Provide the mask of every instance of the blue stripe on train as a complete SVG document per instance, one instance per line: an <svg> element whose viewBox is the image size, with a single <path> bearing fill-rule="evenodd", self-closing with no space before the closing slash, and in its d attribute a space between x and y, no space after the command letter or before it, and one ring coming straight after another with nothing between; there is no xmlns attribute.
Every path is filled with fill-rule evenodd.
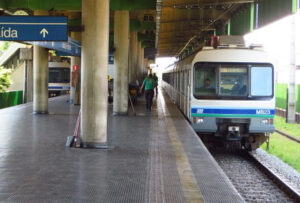
<svg viewBox="0 0 300 203"><path fill-rule="evenodd" d="M52 89L63 89L63 87L61 86L50 86L47 88Z"/></svg>
<svg viewBox="0 0 300 203"><path fill-rule="evenodd" d="M191 111L194 114L239 114L256 115L275 115L275 109L229 109L205 108L192 108Z"/></svg>

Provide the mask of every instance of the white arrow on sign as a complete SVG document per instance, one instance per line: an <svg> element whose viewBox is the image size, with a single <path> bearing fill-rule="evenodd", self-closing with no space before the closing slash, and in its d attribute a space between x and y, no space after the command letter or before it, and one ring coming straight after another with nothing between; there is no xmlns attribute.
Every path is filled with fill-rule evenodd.
<svg viewBox="0 0 300 203"><path fill-rule="evenodd" d="M41 35L42 33L43 37L44 39L48 33L48 32L44 27L40 32Z"/></svg>

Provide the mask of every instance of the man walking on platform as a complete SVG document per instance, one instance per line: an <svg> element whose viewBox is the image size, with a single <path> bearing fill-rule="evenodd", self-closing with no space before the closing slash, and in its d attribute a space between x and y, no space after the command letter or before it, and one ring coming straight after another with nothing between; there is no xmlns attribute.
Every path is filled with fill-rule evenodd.
<svg viewBox="0 0 300 203"><path fill-rule="evenodd" d="M142 90L145 86L145 93L146 103L146 107L147 111L151 111L152 102L154 94L154 89L156 86L157 85L155 80L153 79L152 74L149 74L149 76L145 78L142 85L140 89L140 92L142 92Z"/></svg>
<svg viewBox="0 0 300 203"><path fill-rule="evenodd" d="M155 95L157 98L158 92L158 76L157 78L156 73L153 73L153 79L155 80L156 84L155 89L154 87L155 91Z"/></svg>

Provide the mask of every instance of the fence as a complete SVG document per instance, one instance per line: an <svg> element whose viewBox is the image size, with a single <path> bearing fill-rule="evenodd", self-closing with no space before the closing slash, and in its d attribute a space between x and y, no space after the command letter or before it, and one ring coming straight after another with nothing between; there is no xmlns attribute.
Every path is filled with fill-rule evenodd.
<svg viewBox="0 0 300 203"><path fill-rule="evenodd" d="M276 84L276 107L282 109L286 109L287 91L288 84ZM296 110L299 114L300 112L300 85L296 85Z"/></svg>
<svg viewBox="0 0 300 203"><path fill-rule="evenodd" d="M12 92L0 93L0 109L12 106L15 106L23 103L23 91L16 91Z"/></svg>

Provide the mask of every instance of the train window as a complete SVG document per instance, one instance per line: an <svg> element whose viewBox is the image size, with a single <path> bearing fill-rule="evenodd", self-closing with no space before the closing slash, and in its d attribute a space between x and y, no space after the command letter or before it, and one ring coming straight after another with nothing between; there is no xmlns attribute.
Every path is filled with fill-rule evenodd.
<svg viewBox="0 0 300 203"><path fill-rule="evenodd" d="M271 67L252 67L251 70L251 95L254 96L272 96L273 92L273 71Z"/></svg>
<svg viewBox="0 0 300 203"><path fill-rule="evenodd" d="M220 85L219 94L222 96L246 96L248 91L248 72L246 67L221 67L220 70Z"/></svg>
<svg viewBox="0 0 300 203"><path fill-rule="evenodd" d="M49 83L69 83L70 81L70 68L49 68Z"/></svg>
<svg viewBox="0 0 300 203"><path fill-rule="evenodd" d="M195 64L194 86L194 91L195 95L200 96L212 96L216 95L216 67L214 66L204 66Z"/></svg>

